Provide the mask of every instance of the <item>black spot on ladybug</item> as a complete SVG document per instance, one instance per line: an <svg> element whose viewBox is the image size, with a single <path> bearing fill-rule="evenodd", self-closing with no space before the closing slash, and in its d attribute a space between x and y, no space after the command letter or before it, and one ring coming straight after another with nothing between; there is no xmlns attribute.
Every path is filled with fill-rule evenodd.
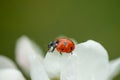
<svg viewBox="0 0 120 80"><path fill-rule="evenodd" d="M72 46L70 49L73 50Z"/></svg>
<svg viewBox="0 0 120 80"><path fill-rule="evenodd" d="M62 51L64 50L63 48Z"/></svg>

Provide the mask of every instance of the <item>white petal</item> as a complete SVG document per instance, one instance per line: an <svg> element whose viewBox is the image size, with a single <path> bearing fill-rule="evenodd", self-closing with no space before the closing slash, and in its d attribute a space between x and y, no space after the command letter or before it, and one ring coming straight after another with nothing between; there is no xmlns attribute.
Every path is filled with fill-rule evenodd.
<svg viewBox="0 0 120 80"><path fill-rule="evenodd" d="M40 56L39 57L41 61L43 59L42 52L43 51L39 50L37 45L30 40L28 40L30 39L25 36L23 36L19 39L18 40L16 46L16 60L20 66L25 72L29 73L30 67L30 65L29 56L34 55Z"/></svg>
<svg viewBox="0 0 120 80"><path fill-rule="evenodd" d="M13 61L8 58L4 56L0 55L0 69L9 68L16 68L16 66Z"/></svg>
<svg viewBox="0 0 120 80"><path fill-rule="evenodd" d="M66 58L71 54L67 54L63 53L62 56L56 49L55 51L51 53L52 52L49 52L47 53L45 58L44 61L44 65L48 73L50 78L59 77L60 76L60 72L62 67L65 62Z"/></svg>
<svg viewBox="0 0 120 80"><path fill-rule="evenodd" d="M55 51L52 53L48 52L46 55L46 56L44 60L44 65L49 75L49 77L53 78L54 77L58 76L60 73L60 69L61 59L61 55L56 51Z"/></svg>
<svg viewBox="0 0 120 80"><path fill-rule="evenodd" d="M47 73L44 68L43 64L41 63L39 58L36 56L31 56L31 67L30 71L31 77L32 80L49 80Z"/></svg>
<svg viewBox="0 0 120 80"><path fill-rule="evenodd" d="M120 73L120 58L118 58L118 59L110 61L110 71L109 69L110 73L109 71L110 75L108 76L111 80L113 78Z"/></svg>
<svg viewBox="0 0 120 80"><path fill-rule="evenodd" d="M70 56L66 61L66 65L64 65L64 66L61 73L61 80L106 80L107 77L105 76L108 76L108 56L106 50L98 43L94 41L90 40L89 41L76 45L76 47L73 53L74 54Z"/></svg>
<svg viewBox="0 0 120 80"><path fill-rule="evenodd" d="M15 69L0 69L0 80L25 80L25 79L20 71L19 71Z"/></svg>

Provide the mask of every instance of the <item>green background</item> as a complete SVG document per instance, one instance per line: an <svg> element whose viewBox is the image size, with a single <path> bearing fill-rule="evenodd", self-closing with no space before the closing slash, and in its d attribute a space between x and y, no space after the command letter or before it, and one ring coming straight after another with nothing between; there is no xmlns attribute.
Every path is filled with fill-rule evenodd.
<svg viewBox="0 0 120 80"><path fill-rule="evenodd" d="M82 42L91 39L95 40L101 43L107 50L109 54L110 60L120 57L120 1L118 0L1 0L0 3L0 54L7 56L13 59L14 61L14 53L16 41L20 36L25 35L26 35L37 43L45 52L47 49L47 44L52 40L61 35L64 35L75 39L79 42ZM119 75L113 80L120 80L120 75Z"/></svg>

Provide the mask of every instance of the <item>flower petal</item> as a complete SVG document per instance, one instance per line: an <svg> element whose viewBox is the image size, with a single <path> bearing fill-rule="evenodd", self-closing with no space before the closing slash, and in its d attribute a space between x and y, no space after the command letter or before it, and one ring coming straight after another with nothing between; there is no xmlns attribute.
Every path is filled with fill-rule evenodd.
<svg viewBox="0 0 120 80"><path fill-rule="evenodd" d="M111 79L113 78L120 73L120 58L110 61L110 69L109 72L110 70L109 74L111 75L107 76Z"/></svg>
<svg viewBox="0 0 120 80"><path fill-rule="evenodd" d="M30 39L25 36L23 36L19 39L18 40L16 46L16 60L20 66L25 72L29 73L30 68L30 64L29 57L31 55L35 55L39 56L40 60L44 59L43 58L42 53L42 51L38 49L38 47L35 43L30 40L28 40Z"/></svg>
<svg viewBox="0 0 120 80"><path fill-rule="evenodd" d="M66 65L64 65L64 67L62 69L61 76L61 80L105 80L107 78L108 74L108 56L106 50L98 43L94 41L90 40L89 41L76 45L76 47L73 53L74 54L70 56L66 61Z"/></svg>
<svg viewBox="0 0 120 80"><path fill-rule="evenodd" d="M43 65L40 61L39 57L35 56L31 56L30 60L31 58L31 70L30 68L31 78L33 80L49 80L47 73L45 70Z"/></svg>
<svg viewBox="0 0 120 80"><path fill-rule="evenodd" d="M44 61L44 65L49 75L49 77L53 78L59 75L60 73L61 60L61 56L56 50L52 53L48 52L45 57Z"/></svg>
<svg viewBox="0 0 120 80"><path fill-rule="evenodd" d="M64 53L61 55L55 48L55 51L53 52L48 52L45 57L44 61L44 65L46 70L47 71L50 78L52 78L59 77L61 69L67 58L67 56L68 58L70 54L66 54Z"/></svg>
<svg viewBox="0 0 120 80"><path fill-rule="evenodd" d="M0 80L25 80L25 79L20 71L19 71L15 69L0 69Z"/></svg>
<svg viewBox="0 0 120 80"><path fill-rule="evenodd" d="M16 68L16 66L13 61L8 58L4 56L0 55L0 69L9 68Z"/></svg>

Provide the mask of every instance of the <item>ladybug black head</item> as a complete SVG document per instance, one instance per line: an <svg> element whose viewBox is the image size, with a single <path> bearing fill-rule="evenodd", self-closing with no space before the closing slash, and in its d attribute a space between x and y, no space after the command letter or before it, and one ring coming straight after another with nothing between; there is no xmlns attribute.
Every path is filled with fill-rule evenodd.
<svg viewBox="0 0 120 80"><path fill-rule="evenodd" d="M48 48L49 52L53 52L55 50L56 46L57 43L58 45L58 41L53 41L48 44Z"/></svg>

